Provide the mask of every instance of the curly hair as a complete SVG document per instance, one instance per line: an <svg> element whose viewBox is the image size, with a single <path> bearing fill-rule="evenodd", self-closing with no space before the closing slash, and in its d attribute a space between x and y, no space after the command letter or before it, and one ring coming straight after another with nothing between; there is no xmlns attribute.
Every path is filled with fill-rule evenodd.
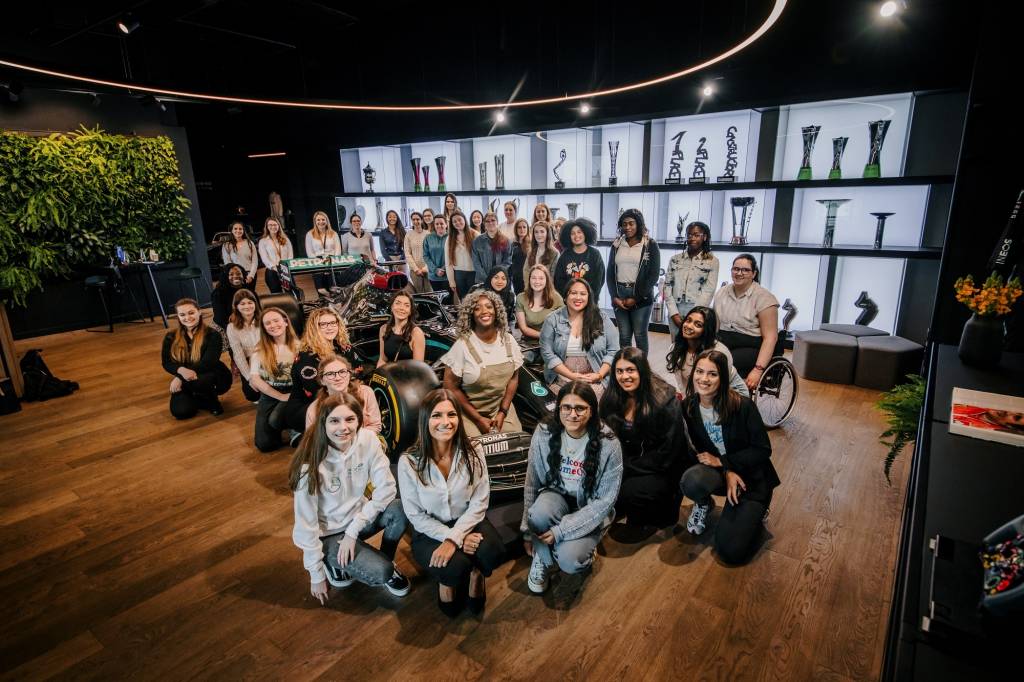
<svg viewBox="0 0 1024 682"><path fill-rule="evenodd" d="M467 337L475 330L474 309L481 298L486 298L492 302L495 310L495 324L501 337L508 332L508 324L506 308L497 294L485 289L476 289L466 295L459 309L456 325L456 332L458 337Z"/></svg>
<svg viewBox="0 0 1024 682"><path fill-rule="evenodd" d="M569 250L573 248L571 240L571 232L573 227L579 227L583 233L585 238L585 243L589 246L595 245L597 238L597 229L594 222L586 218L581 217L565 222L562 226L559 232L558 238L564 249Z"/></svg>

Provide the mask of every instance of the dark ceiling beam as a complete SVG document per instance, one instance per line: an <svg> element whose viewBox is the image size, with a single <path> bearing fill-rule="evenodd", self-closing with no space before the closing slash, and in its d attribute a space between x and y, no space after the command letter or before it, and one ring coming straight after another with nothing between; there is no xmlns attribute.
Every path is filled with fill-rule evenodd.
<svg viewBox="0 0 1024 682"><path fill-rule="evenodd" d="M360 23L360 19L353 15L338 9L313 0L292 0L292 4L302 6L324 12L343 19L347 22L346 27Z"/></svg>
<svg viewBox="0 0 1024 682"><path fill-rule="evenodd" d="M271 44L293 50L298 49L296 45L257 35L246 33L211 25L184 19L176 19L176 23L184 24L205 30L221 33L260 42Z"/></svg>

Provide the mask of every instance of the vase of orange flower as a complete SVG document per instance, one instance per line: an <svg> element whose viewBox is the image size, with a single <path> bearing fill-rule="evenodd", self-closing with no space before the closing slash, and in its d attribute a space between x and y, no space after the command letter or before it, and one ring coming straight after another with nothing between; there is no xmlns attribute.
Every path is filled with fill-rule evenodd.
<svg viewBox="0 0 1024 682"><path fill-rule="evenodd" d="M1005 281L1001 275L993 273L978 287L970 275L960 278L955 282L956 299L974 313L965 325L959 346L959 356L965 364L982 368L994 367L1000 363L1004 336L1003 317L1009 313L1022 292L1021 281L1018 276Z"/></svg>

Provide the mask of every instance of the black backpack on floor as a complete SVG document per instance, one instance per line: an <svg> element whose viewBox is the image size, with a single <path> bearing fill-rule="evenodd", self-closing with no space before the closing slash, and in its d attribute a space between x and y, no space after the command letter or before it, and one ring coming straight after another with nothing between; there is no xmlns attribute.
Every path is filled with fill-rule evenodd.
<svg viewBox="0 0 1024 682"><path fill-rule="evenodd" d="M78 390L79 386L76 382L62 380L53 376L40 354L42 350L36 349L27 351L20 361L20 365L24 379L24 391L23 400L28 401L43 401L53 398L70 395L74 390Z"/></svg>

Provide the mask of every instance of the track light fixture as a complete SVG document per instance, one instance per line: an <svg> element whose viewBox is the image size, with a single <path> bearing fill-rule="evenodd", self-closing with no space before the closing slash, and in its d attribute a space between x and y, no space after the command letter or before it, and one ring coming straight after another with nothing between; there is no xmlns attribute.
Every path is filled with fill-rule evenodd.
<svg viewBox="0 0 1024 682"><path fill-rule="evenodd" d="M128 36L140 27L140 23L131 13L127 13L122 18L117 21L116 26L121 33Z"/></svg>
<svg viewBox="0 0 1024 682"><path fill-rule="evenodd" d="M585 102L580 105L580 113L584 115L588 115L591 110L591 106Z"/></svg>
<svg viewBox="0 0 1024 682"><path fill-rule="evenodd" d="M498 111L495 115L495 120L499 123L504 123L506 120L506 116L504 112Z"/></svg>

